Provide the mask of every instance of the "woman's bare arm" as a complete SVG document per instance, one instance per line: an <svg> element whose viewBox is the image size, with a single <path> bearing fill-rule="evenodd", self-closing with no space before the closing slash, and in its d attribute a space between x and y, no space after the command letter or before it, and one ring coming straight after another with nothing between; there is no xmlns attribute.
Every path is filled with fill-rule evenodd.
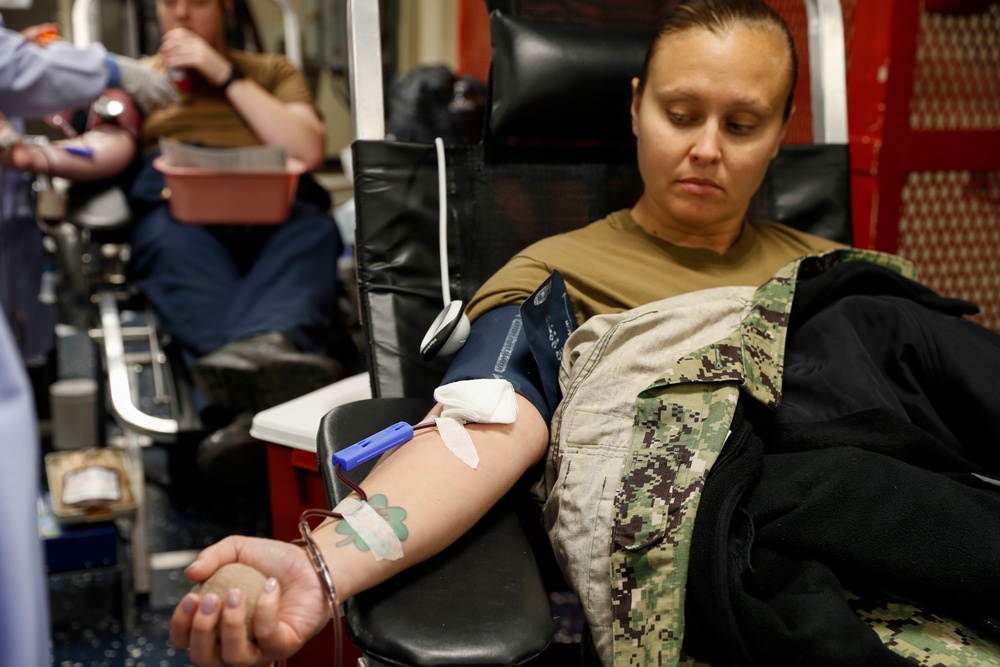
<svg viewBox="0 0 1000 667"><path fill-rule="evenodd" d="M384 581L403 570L441 551L475 524L547 450L548 427L532 404L518 395L519 416L513 424L467 424L481 459L477 469L472 469L446 448L436 430L419 431L414 439L382 459L362 485L369 497L384 495L389 506L405 509L407 537L402 541L403 558L377 561L371 552L358 549L355 542L336 532L337 520L314 530L314 537L330 567L339 599L344 599ZM175 610L171 625L171 640L189 652L194 665L252 665L289 656L328 620L320 583L302 551L270 540L231 537L205 550L186 573L195 581L202 581L225 563L237 561L250 565L276 580L275 588L259 597L255 620L256 645L247 640L242 624L246 608L241 602L232 608L218 600L210 603L207 614L204 601L191 593ZM215 643L215 628L221 617L223 642Z"/></svg>

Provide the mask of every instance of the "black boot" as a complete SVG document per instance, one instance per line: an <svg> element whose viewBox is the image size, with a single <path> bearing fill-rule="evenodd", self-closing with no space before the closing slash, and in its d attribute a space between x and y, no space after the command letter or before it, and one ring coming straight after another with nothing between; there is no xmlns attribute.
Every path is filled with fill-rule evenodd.
<svg viewBox="0 0 1000 667"><path fill-rule="evenodd" d="M216 488L229 490L244 489L266 489L268 480L266 444L250 435L253 413L247 412L237 415L230 424L212 433L201 441L195 455L195 465L202 478Z"/></svg>
<svg viewBox="0 0 1000 667"><path fill-rule="evenodd" d="M196 384L213 405L240 410L259 411L287 401L330 384L344 377L344 371L339 362L321 355L299 352L291 340L279 332L266 332L230 343L202 358L191 369Z"/></svg>

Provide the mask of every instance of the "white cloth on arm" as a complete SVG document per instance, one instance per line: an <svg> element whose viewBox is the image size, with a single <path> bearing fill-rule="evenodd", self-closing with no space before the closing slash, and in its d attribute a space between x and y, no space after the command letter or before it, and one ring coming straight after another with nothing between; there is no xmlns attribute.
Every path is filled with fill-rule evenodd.
<svg viewBox="0 0 1000 667"><path fill-rule="evenodd" d="M478 467L479 457L472 439L464 427L464 423L511 423L516 419L518 411L515 393L510 381L498 379L476 379L453 382L439 387L434 392L434 399L442 405L442 414L435 422L446 447L473 469Z"/></svg>

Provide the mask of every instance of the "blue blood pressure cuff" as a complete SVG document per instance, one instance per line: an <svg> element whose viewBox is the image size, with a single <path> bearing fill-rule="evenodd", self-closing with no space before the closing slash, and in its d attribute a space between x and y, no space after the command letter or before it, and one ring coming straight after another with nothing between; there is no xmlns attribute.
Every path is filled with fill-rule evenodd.
<svg viewBox="0 0 1000 667"><path fill-rule="evenodd" d="M472 379L492 378L509 380L515 391L530 400L548 424L561 398L558 376L564 344L576 326L576 318L563 280L558 271L554 272L521 306L503 306L485 313L474 322L465 345L459 350L441 384Z"/></svg>

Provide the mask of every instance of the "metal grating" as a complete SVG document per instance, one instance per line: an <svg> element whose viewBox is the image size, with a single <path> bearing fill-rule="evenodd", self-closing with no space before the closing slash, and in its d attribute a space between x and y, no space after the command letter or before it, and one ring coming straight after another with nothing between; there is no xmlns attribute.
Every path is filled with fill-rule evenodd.
<svg viewBox="0 0 1000 667"><path fill-rule="evenodd" d="M1000 172L977 174L966 172L916 172L908 175L903 194L903 209L900 221L899 254L914 262L918 268L920 280L941 294L961 297L979 304L982 312L975 319L986 326L1000 332Z"/></svg>
<svg viewBox="0 0 1000 667"><path fill-rule="evenodd" d="M993 3L986 11L968 16L947 15L925 11L921 13L914 70L913 92L910 105L911 125L914 130L977 130L1000 129L1000 3Z"/></svg>
<svg viewBox="0 0 1000 667"><path fill-rule="evenodd" d="M904 189L899 231L899 254L916 263L923 281L942 294L964 298L977 303L983 310L976 320L1000 332L1000 173L944 172L909 173ZM962 130L1000 130L1000 3L993 3L985 12L963 16L922 11L915 58L913 92L910 103L910 122L913 130L957 131Z"/></svg>

